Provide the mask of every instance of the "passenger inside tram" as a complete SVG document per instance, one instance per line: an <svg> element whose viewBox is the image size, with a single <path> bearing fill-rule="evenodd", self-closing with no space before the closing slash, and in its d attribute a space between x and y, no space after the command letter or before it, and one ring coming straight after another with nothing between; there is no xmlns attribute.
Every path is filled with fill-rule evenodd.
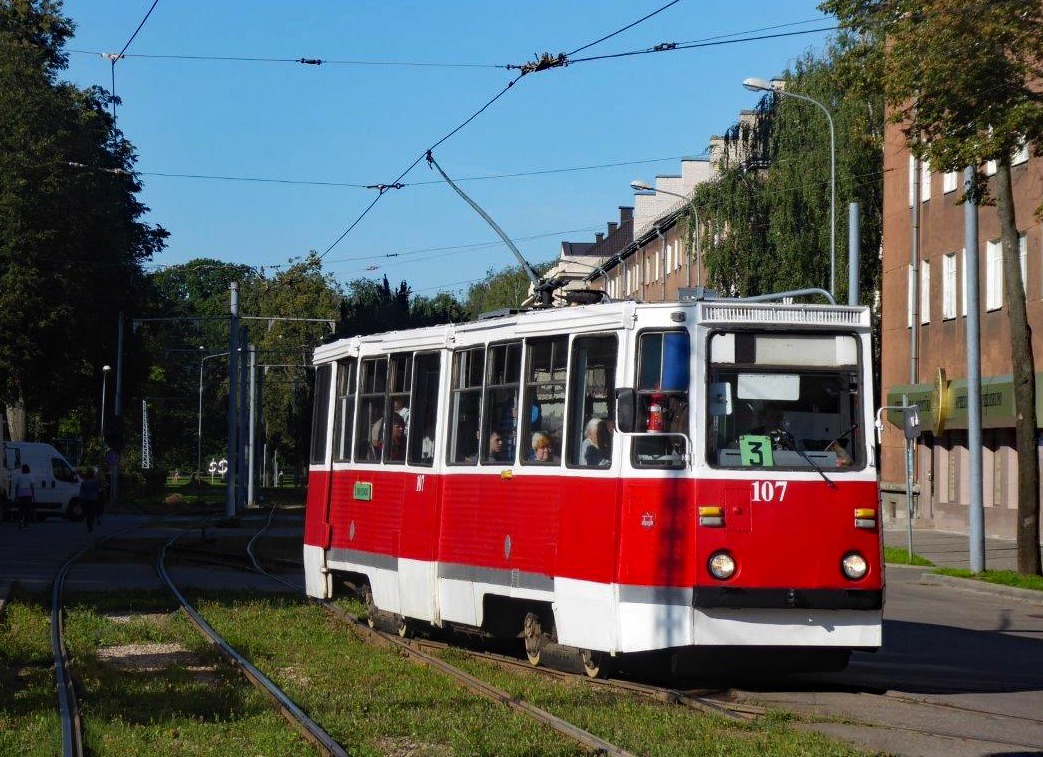
<svg viewBox="0 0 1043 757"><path fill-rule="evenodd" d="M589 420L585 427L585 437L580 448L580 464L584 466L597 467L607 467L611 461L611 435L607 421L603 418L594 417Z"/></svg>
<svg viewBox="0 0 1043 757"><path fill-rule="evenodd" d="M533 434L531 445L532 451L529 461L539 463L557 463L558 459L554 452L554 448L553 441L549 435L541 431L538 431Z"/></svg>

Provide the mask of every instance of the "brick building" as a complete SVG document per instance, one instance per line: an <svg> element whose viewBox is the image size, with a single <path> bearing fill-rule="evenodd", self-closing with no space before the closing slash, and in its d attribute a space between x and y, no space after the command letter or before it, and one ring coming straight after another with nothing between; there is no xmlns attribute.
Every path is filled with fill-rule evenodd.
<svg viewBox="0 0 1043 757"><path fill-rule="evenodd" d="M898 126L889 125L885 136L882 299L882 404L901 405L904 398L920 407L924 433L916 443L914 457L914 520L942 530L968 532L970 499L967 418L967 271L964 247L964 206L956 204L962 189L962 174L931 172L927 166L919 166L918 257L913 275L915 165ZM977 208L980 304L982 409L982 476L986 534L1010 538L1016 535L1017 485L1010 338L1003 291L999 220L994 206ZM1030 326L1037 369L1037 387L1043 360L1043 229L1033 213L1043 199L1043 159L1025 150L1013 159L1012 176ZM904 520L906 511L904 435L892 425L882 435L881 486L885 518Z"/></svg>

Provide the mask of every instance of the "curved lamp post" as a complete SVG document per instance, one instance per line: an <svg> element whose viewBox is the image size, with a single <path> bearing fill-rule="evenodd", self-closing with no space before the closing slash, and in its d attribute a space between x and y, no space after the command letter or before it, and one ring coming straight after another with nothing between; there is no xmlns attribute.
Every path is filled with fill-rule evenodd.
<svg viewBox="0 0 1043 757"><path fill-rule="evenodd" d="M761 91L772 92L779 95L793 97L813 104L820 108L827 118L830 136L830 188L831 192L830 207L830 294L835 296L835 136L833 120L828 110L821 102L805 95L799 94L783 89L778 81L769 81L759 78L751 77L743 80L743 86L750 91Z"/></svg>
<svg viewBox="0 0 1043 757"><path fill-rule="evenodd" d="M688 202L691 208L695 224L696 259L697 275L697 286L702 287L701 239L699 231L699 224L698 211L695 202L694 189L691 197L686 196L679 193L653 187L643 180L636 179L630 182L630 186L637 191L651 191L679 198ZM692 283L689 277L689 285Z"/></svg>
<svg viewBox="0 0 1043 757"><path fill-rule="evenodd" d="M198 416L197 439L197 465L196 470L198 473L201 469L202 426L202 409L203 387L203 373L205 360L216 357L226 356L230 353L228 351L207 355L202 355L204 347L200 346L199 350L201 355L200 364L199 385L199 405Z"/></svg>

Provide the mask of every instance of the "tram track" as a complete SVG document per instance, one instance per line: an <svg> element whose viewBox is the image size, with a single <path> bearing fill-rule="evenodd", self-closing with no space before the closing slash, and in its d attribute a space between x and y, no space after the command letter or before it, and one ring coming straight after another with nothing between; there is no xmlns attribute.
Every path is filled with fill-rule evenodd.
<svg viewBox="0 0 1043 757"><path fill-rule="evenodd" d="M160 548L155 563L156 572L194 625L218 649L231 661L251 684L267 696L281 716L297 728L304 738L322 754L334 757L347 757L348 753L276 685L254 666L207 623L191 604L173 581L166 566L167 548L190 529L186 529L169 540ZM110 534L82 548L61 566L52 585L51 608L51 644L56 674L58 701L62 724L62 757L82 757L85 753L83 725L71 662L65 637L65 627L63 593L66 580L71 569L88 553L139 527ZM224 560L224 564L246 570L250 568Z"/></svg>

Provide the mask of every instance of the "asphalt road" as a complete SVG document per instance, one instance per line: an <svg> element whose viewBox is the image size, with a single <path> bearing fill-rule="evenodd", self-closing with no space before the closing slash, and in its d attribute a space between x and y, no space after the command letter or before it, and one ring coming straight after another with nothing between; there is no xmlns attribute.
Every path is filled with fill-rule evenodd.
<svg viewBox="0 0 1043 757"><path fill-rule="evenodd" d="M883 648L875 654L856 654L846 671L771 682L748 690L750 698L784 709L850 719L866 725L835 723L815 729L852 741L868 749L892 754L955 757L998 755L1043 754L1043 595L1034 604L1018 598L967 590L956 584L941 583L924 576L924 568L888 567Z"/></svg>

